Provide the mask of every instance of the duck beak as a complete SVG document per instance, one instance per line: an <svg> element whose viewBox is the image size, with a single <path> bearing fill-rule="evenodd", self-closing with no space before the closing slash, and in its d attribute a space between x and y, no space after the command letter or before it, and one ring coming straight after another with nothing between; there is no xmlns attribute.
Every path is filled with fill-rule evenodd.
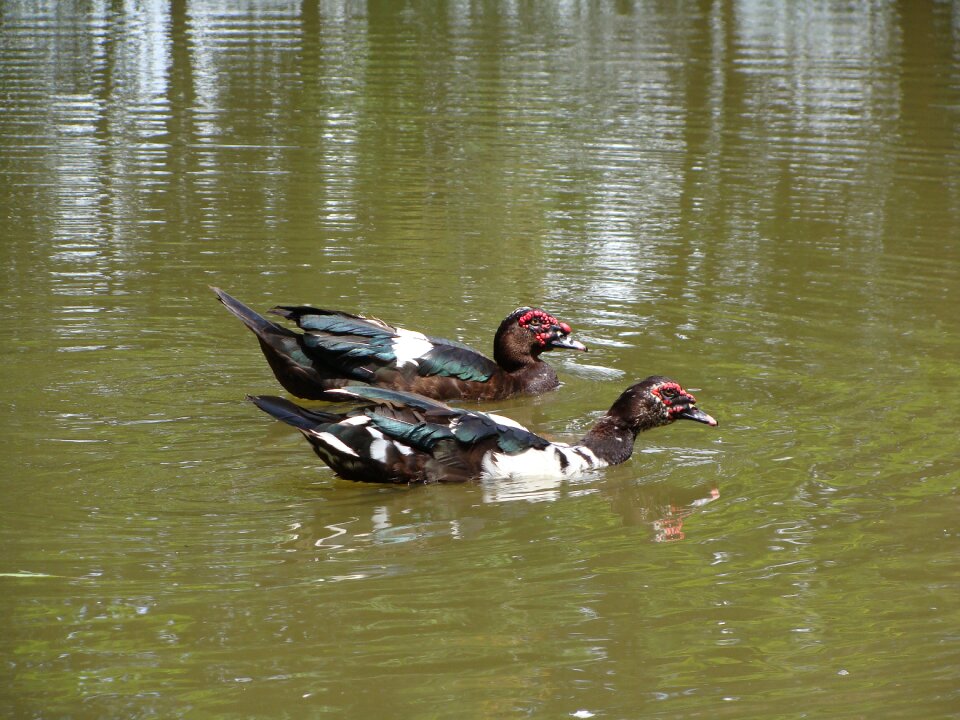
<svg viewBox="0 0 960 720"><path fill-rule="evenodd" d="M710 426L718 426L718 421L708 414L695 407L690 406L675 416L679 419L687 419L706 424Z"/></svg>
<svg viewBox="0 0 960 720"><path fill-rule="evenodd" d="M582 351L586 352L589 349L582 343L564 336L558 336L548 340L546 348L549 349L561 348Z"/></svg>
<svg viewBox="0 0 960 720"><path fill-rule="evenodd" d="M570 333L569 326L560 327L554 326L553 331L547 341L544 349L548 350L557 348L562 349L568 349L586 352L588 349L584 344L569 337Z"/></svg>

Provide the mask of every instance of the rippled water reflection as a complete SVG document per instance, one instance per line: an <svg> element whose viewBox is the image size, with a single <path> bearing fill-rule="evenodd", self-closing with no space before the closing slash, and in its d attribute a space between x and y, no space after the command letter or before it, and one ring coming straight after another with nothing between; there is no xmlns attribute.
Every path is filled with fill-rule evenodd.
<svg viewBox="0 0 960 720"><path fill-rule="evenodd" d="M956 714L957 537L960 244L957 9L954 3L619 2L611 4L159 2L125 4L4 2L0 10L0 205L5 433L10 461L1 476L3 711L12 716L238 717L288 715L459 717L952 716ZM678 377L722 423L718 429L670 426L642 437L631 462L574 482L514 482L414 489L355 485L333 478L294 431L272 424L241 399L246 393L279 391L250 334L215 302L212 283L261 308L298 301L368 313L489 351L495 325L518 304L540 304L573 325L591 353L551 358L565 383L559 392L490 407L556 439L576 439L631 380L659 372Z"/></svg>

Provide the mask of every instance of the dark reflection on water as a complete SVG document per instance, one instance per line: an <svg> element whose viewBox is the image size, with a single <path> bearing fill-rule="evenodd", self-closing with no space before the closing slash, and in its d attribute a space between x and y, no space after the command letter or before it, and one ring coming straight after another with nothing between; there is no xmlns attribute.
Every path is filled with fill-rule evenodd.
<svg viewBox="0 0 960 720"><path fill-rule="evenodd" d="M4 2L0 10L0 228L4 433L8 446L0 509L4 682L0 705L9 715L186 716L290 715L476 717L528 715L587 717L950 716L956 713L957 444L960 264L958 12L955 3L620 2L612 4L146 2L125 4ZM278 390L250 335L218 306L207 285L221 285L259 308L296 301L366 313L488 350L497 322L519 304L541 304L573 325L591 354L551 358L565 384L557 393L490 407L559 440L575 440L630 382L656 372L678 377L722 423L716 431L674 425L642 436L631 462L576 482L502 483L446 488L368 488L334 479L297 434L255 415L242 395Z"/></svg>

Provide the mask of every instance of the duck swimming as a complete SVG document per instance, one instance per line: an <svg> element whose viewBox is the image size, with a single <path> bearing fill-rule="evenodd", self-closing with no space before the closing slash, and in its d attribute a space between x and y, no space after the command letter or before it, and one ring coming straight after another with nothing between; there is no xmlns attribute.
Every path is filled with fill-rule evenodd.
<svg viewBox="0 0 960 720"><path fill-rule="evenodd" d="M627 388L577 444L553 443L501 415L451 407L420 395L371 386L352 386L329 391L328 398L356 405L344 414L304 408L277 396L253 396L248 398L263 411L301 431L322 461L345 479L366 482L401 483L443 483L485 479L552 476L571 477L629 460L638 433L685 419L716 427L718 421L696 407L696 399L676 382L664 376L652 376Z"/></svg>
<svg viewBox="0 0 960 720"><path fill-rule="evenodd" d="M303 331L299 333L270 321L220 289L212 288L222 303L256 335L265 356L280 384L291 394L306 399L329 399L328 390L360 382L382 388L417 393L434 399L497 400L521 394L539 394L556 388L560 382L553 368L541 360L541 354L555 349L588 350L582 343L570 338L571 327L540 308L520 307L505 318L495 334L493 360L463 344L388 325L378 319L306 306L278 306L269 311L293 322Z"/></svg>

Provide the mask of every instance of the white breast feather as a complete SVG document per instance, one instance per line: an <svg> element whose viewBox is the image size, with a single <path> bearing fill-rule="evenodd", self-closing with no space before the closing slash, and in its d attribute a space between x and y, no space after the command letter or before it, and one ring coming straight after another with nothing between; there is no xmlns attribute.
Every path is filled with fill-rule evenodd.
<svg viewBox="0 0 960 720"><path fill-rule="evenodd" d="M598 459L590 450L582 446L577 446L577 451L565 444L555 443L544 449L531 449L513 455L494 451L487 452L482 461L482 477L491 479L500 478L535 477L573 477L607 464ZM561 454L567 461L565 469L560 460Z"/></svg>

